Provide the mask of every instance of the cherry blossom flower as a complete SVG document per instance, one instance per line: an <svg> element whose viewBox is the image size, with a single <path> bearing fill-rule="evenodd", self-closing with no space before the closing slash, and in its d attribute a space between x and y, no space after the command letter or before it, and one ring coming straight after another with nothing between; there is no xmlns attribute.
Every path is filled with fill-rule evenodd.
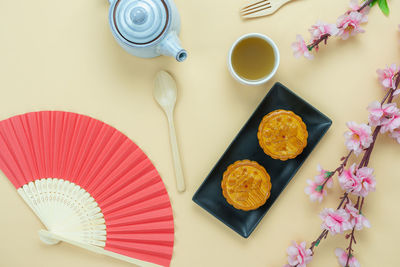
<svg viewBox="0 0 400 267"><path fill-rule="evenodd" d="M384 125L385 127L385 131L382 131L382 133L386 131L391 129L392 130L398 127L393 127L395 123L396 125L396 117L400 117L400 112L398 108L396 103L384 104L383 105L379 102L377 101L373 101L368 107L369 113L370 111L369 118L369 124L372 126L379 126Z"/></svg>
<svg viewBox="0 0 400 267"><path fill-rule="evenodd" d="M372 135L371 137L372 132L371 127L365 124L358 124L354 122L348 122L347 125L350 130L351 131L347 131L344 135L346 140L345 143L347 147L349 150L353 150L356 155L358 155L365 149L369 147L373 140Z"/></svg>
<svg viewBox="0 0 400 267"><path fill-rule="evenodd" d="M400 145L400 128L399 128L397 129L396 129L390 134L392 138L394 138Z"/></svg>
<svg viewBox="0 0 400 267"><path fill-rule="evenodd" d="M382 126L380 131L381 133L392 132L400 127L400 113L398 109L397 112L392 114L388 114L383 121L384 122L380 125Z"/></svg>
<svg viewBox="0 0 400 267"><path fill-rule="evenodd" d="M394 77L396 73L400 71L400 68L395 64L391 64L393 65L389 66L385 69L379 69L377 70L378 78L381 83L384 87L390 89L388 88L396 89L395 86Z"/></svg>
<svg viewBox="0 0 400 267"><path fill-rule="evenodd" d="M321 228L329 231L332 235L344 233L342 232L352 229L352 226L349 220L350 219L350 215L343 209L334 210L331 208L326 208L320 213L320 217L323 221Z"/></svg>
<svg viewBox="0 0 400 267"><path fill-rule="evenodd" d="M367 15L364 14L356 11L351 11L339 17L337 21L337 28L339 29L338 36L345 40L349 38L349 36L355 35L359 33L363 33L365 31L361 28L361 24L367 22Z"/></svg>
<svg viewBox="0 0 400 267"><path fill-rule="evenodd" d="M309 50L302 36L301 35L297 35L296 37L297 41L293 43L292 42L292 47L294 54L295 57L298 58L301 56L303 56L309 59L313 59L313 55L312 54Z"/></svg>
<svg viewBox="0 0 400 267"><path fill-rule="evenodd" d="M307 181L308 185L305 189L305 193L310 196L310 200L314 203L317 199L320 202L322 202L323 198L327 194L326 190L322 188L322 183L319 183L315 181L308 179Z"/></svg>
<svg viewBox="0 0 400 267"><path fill-rule="evenodd" d="M320 173L316 176L315 177L315 181L320 183L323 184L327 178L328 179L329 179L326 183L326 185L329 189L330 188L333 186L333 180L329 178L334 174L332 172L325 170L319 165L317 165L317 171Z"/></svg>
<svg viewBox="0 0 400 267"><path fill-rule="evenodd" d="M342 189L349 193L356 193L361 191L361 183L357 176L356 177L355 172L356 164L354 164L348 169L343 171L341 175L339 175L339 183Z"/></svg>
<svg viewBox="0 0 400 267"><path fill-rule="evenodd" d="M370 228L371 226L369 222L363 215L359 213L359 210L355 208L353 204L351 202L347 204L345 208L346 212L350 215L350 221L353 228L354 226L357 231L361 230L365 227Z"/></svg>
<svg viewBox="0 0 400 267"><path fill-rule="evenodd" d="M339 177L339 183L342 189L349 193L359 196L365 197L371 192L375 191L376 187L376 181L373 175L373 169L367 167L363 167L355 171L356 166L354 163L349 169L344 171Z"/></svg>
<svg viewBox="0 0 400 267"><path fill-rule="evenodd" d="M360 185L360 190L358 191L352 192L358 195L364 197L366 197L370 192L374 192L376 189L376 181L373 175L373 168L363 167L359 168L356 172L356 176L359 181Z"/></svg>
<svg viewBox="0 0 400 267"><path fill-rule="evenodd" d="M333 173L323 169L319 164L317 167L319 174L315 176L315 177L314 181L313 181L309 179L307 181L308 185L305 189L305 193L310 196L310 199L313 203L317 200L322 203L323 198L327 193L327 192L324 187L331 188L333 185L333 181L331 177ZM322 185L325 183L325 186Z"/></svg>
<svg viewBox="0 0 400 267"><path fill-rule="evenodd" d="M335 249L335 253L338 258L339 264L343 267L345 267L347 262L348 256L347 252L344 250L340 248ZM348 263L348 267L360 267L360 265L358 261L354 256L355 255L351 255Z"/></svg>
<svg viewBox="0 0 400 267"><path fill-rule="evenodd" d="M376 101L369 105L368 109L370 112L369 118L369 122L371 126L381 126L381 133L392 132L396 129L400 127L400 111L398 108L396 103L385 104L381 105L382 104Z"/></svg>
<svg viewBox="0 0 400 267"><path fill-rule="evenodd" d="M293 266L300 267L306 267L307 263L311 262L312 258L312 252L310 249L306 249L306 242L301 242L303 243L298 244L294 241L293 241L291 246L287 249L288 257L288 263L290 263L283 266L285 267L289 267Z"/></svg>
<svg viewBox="0 0 400 267"><path fill-rule="evenodd" d="M322 36L327 35L332 36L336 35L339 31L336 25L334 24L328 24L321 21L316 21L318 22L310 27L309 32L310 32L312 37L312 41L314 41L319 40Z"/></svg>

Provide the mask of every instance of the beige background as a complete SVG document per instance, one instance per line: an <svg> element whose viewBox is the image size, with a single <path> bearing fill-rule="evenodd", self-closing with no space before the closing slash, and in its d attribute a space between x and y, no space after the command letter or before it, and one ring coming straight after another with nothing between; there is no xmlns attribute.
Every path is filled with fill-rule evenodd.
<svg viewBox="0 0 400 267"><path fill-rule="evenodd" d="M392 13L389 18L383 16L376 7L371 11L369 24L365 25L366 33L348 41L330 40L329 47L323 47L314 61L296 60L292 55L290 46L298 32L308 37L307 28L318 19L333 22L347 7L348 1L298 0L284 7L273 16L250 21L242 21L237 13L243 2L238 0L176 0L182 19L181 41L190 54L187 61L180 64L169 58L162 57L150 60L141 59L128 55L113 39L107 21L108 5L106 0L73 0L65 1L43 0L1 0L0 5L0 119L21 113L49 109L72 111L92 116L112 125L132 138L152 159L162 176L170 195L174 212L176 229L174 253L171 266L181 267L226 266L282 266L286 261L286 249L292 240L313 240L320 232L319 212L324 206L335 207L341 190L336 186L322 204L311 204L303 191L307 180L315 175L318 162L330 169L336 168L340 157L346 153L342 137L346 120L367 121L367 103L384 96L374 74L376 69L395 62L400 63L399 35L396 31L400 20L400 1L390 1ZM193 194L275 81L282 82L333 119L334 123L330 130L259 225L249 239L244 239L225 226L191 201ZM85 266L131 266L110 258L95 255L65 244L49 247L39 241L37 234L42 225L20 198L9 181L1 173L0 184L0 267ZM363 266L397 266L400 211L398 189L400 185L400 146L387 136L379 138L371 163L376 170L378 190L367 199L364 212L374 227L357 234L356 254ZM269 35L277 43L281 53L281 65L276 76L267 85L256 87L241 86L231 78L226 68L226 56L232 42L241 35L250 32L259 32ZM168 136L166 118L152 98L153 77L159 69L166 69L175 76L179 89L179 97L175 113L177 129L187 186L185 194L176 193ZM334 254L334 248L348 246L342 236L331 237L317 248L312 266L338 266Z"/></svg>

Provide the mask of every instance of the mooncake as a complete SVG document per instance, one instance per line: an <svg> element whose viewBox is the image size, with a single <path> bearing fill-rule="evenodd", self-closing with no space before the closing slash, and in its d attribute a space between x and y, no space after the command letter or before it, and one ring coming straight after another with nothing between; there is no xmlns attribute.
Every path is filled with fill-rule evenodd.
<svg viewBox="0 0 400 267"><path fill-rule="evenodd" d="M265 153L274 159L278 159L283 161L297 157L307 145L308 132L305 124L300 117L291 111L284 110L276 110L264 116L259 126L257 136L261 147Z"/></svg>
<svg viewBox="0 0 400 267"><path fill-rule="evenodd" d="M223 178L221 184L223 195L229 204L233 206L234 208L246 211L257 209L264 204L270 196L271 184L270 177L265 168L258 164L257 162L248 160L241 160L243 161L238 161L229 166L223 175Z"/></svg>

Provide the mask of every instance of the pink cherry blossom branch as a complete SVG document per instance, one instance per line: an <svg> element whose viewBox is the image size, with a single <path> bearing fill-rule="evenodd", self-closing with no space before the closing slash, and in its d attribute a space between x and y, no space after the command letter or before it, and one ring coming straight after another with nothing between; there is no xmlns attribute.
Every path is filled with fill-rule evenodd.
<svg viewBox="0 0 400 267"><path fill-rule="evenodd" d="M337 173L340 185L345 192L340 198L340 202L336 210L330 209L324 209L320 215L323 222L322 226L323 230L315 241L313 241L307 250L305 242L298 244L294 241L292 246L288 248L288 264L284 267L306 266L312 259L315 252L315 248L319 245L321 241L327 238L330 232L332 235L342 233L348 230L351 232L344 236L350 242L345 250L338 248L335 251L341 266L347 267L354 266L360 266L353 254L356 243L356 231L360 230L365 227L370 227L369 221L361 214L365 199L369 192L375 191L375 179L373 175L373 169L367 167L379 134L389 132L400 144L400 110L393 101L395 95L400 94L399 83L400 85L400 67L393 65L386 69L378 71L379 78L384 87L388 89L387 93L380 102L376 101L371 104L368 108L370 112L369 121L368 125L364 124L348 123L350 131L345 134L346 142L349 152L347 156L341 158L341 164L333 171L327 171L319 168L320 174L315 177L315 182L308 180L309 186L305 189L306 193L310 195L311 200L321 200L326 193L325 186L330 187L332 184L332 179ZM352 154L358 155L363 154L362 158L358 165L354 164L348 169L345 168ZM351 201L350 195L357 196L357 201L354 206ZM371 126L375 126L372 132Z"/></svg>
<svg viewBox="0 0 400 267"><path fill-rule="evenodd" d="M364 167L366 167L369 163L370 157L374 148L375 142L376 144L377 137L381 129L380 125L375 128L373 135L373 141L368 149L367 149L359 166L359 168ZM395 91L399 86L400 82L400 71L395 74L393 79L395 82L395 87L390 89L389 90L387 94L384 98L381 103L385 103L386 99L388 104L392 103L393 99L393 95ZM355 245L356 244L355 233L356 226L354 226L351 233L345 237L348 239L350 238L350 242L349 245L346 250L347 250L347 258L346 262L345 267L349 267L349 262L352 255L353 250L352 245L353 247L353 241ZM363 205L364 203L364 197L362 197L361 205L360 206L358 210L359 210L359 214L361 214ZM357 202L356 207L357 207L360 200L359 196Z"/></svg>
<svg viewBox="0 0 400 267"><path fill-rule="evenodd" d="M358 0L350 0L350 9L338 18L336 24L329 24L319 21L310 27L309 31L311 34L311 41L308 45L300 34L296 36L297 42L292 43L292 47L295 57L303 56L309 59L313 59L314 55L312 54L312 50L319 51L319 46L322 42L326 45L329 38L336 36L344 40L348 39L350 36L365 32L361 27L361 24L366 23L368 19L367 17L370 7L374 0L366 0L361 6L358 4Z"/></svg>
<svg viewBox="0 0 400 267"><path fill-rule="evenodd" d="M369 148L365 151L362 159L358 167L358 168L365 167L368 165L370 157L379 133L382 126L377 126L374 131L372 138L373 140ZM321 186L321 191L328 181L328 180L332 178L337 171L340 176L343 171L349 159L353 152L353 150L351 150L346 157L342 158L343 162L335 171L329 172L330 174ZM311 243L310 249L314 254L314 248L319 245L322 239L326 239L329 231L324 229L317 239ZM389 104L392 100L393 92L396 90L390 89L381 102L385 103L387 99ZM341 201L337 209L338 211L342 207L345 201L348 201L348 194L346 191L341 198L340 197ZM355 242L354 231L355 227L354 226L351 235L351 242L349 246L350 248L348 257L350 257L350 253L352 250L352 242ZM362 205L360 205L359 213L361 213ZM396 88L397 88L400 82L396 82ZM364 197L361 203L364 204ZM400 77L400 71L397 75ZM358 206L358 203L355 205Z"/></svg>
<svg viewBox="0 0 400 267"><path fill-rule="evenodd" d="M326 46L328 39L332 36L332 32L328 33L326 33L321 35L318 39L313 40L313 42L306 46L310 52L314 48L318 48L318 45L323 41ZM359 13L360 13L366 8L374 1L372 0L368 0L360 7L355 11ZM340 25L336 27L339 29L343 28L344 25ZM351 10L346 12L347 16L351 11Z"/></svg>

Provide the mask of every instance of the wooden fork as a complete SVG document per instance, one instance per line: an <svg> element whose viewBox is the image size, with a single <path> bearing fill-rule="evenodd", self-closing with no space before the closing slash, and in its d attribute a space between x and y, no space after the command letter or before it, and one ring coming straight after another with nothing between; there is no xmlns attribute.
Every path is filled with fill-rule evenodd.
<svg viewBox="0 0 400 267"><path fill-rule="evenodd" d="M254 0L241 9L240 13L243 18L252 18L269 15L273 13L279 9L280 7L288 2L293 1L291 0Z"/></svg>

